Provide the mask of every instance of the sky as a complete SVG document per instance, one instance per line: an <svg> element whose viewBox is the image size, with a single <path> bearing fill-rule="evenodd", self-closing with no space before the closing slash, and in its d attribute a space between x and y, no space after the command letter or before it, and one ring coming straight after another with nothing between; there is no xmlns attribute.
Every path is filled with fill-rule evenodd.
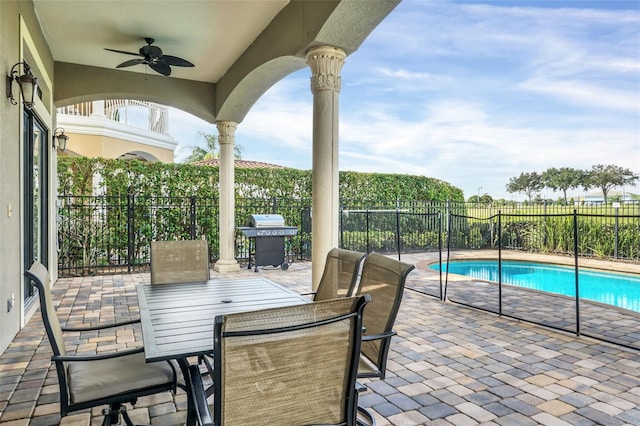
<svg viewBox="0 0 640 426"><path fill-rule="evenodd" d="M346 61L341 72L339 151L339 170L421 175L445 181L463 190L465 199L475 195L488 194L495 199L526 200L525 194L509 194L505 188L509 180L525 172L541 172L552 167L570 167L587 171L595 164L614 164L640 174L640 0L570 1L485 1L403 0ZM310 170L312 162L312 96L309 86L311 70L307 67L287 76L265 93L254 105L236 131L236 144L243 146L242 158ZM180 142L175 157L180 162L191 151L188 147L203 141L198 132L217 134L216 127L179 110L170 110L170 132ZM556 200L563 193L546 190L541 195ZM615 189L640 194L640 185ZM583 189L569 190L569 196L585 195Z"/></svg>

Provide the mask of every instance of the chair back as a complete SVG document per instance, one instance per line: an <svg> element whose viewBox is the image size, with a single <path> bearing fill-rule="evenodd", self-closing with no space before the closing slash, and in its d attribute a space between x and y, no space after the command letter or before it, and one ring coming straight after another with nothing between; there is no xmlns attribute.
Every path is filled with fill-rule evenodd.
<svg viewBox="0 0 640 426"><path fill-rule="evenodd" d="M51 285L48 270L44 265L37 261L34 261L29 270L25 272L25 276L31 281L31 284L37 288L40 305L41 314L49 341L51 345L54 356L66 355L64 344L62 329L55 309L53 305L50 287Z"/></svg>
<svg viewBox="0 0 640 426"><path fill-rule="evenodd" d="M208 246L206 240L202 239L195 240L161 241L151 241L151 284L176 283L206 281L210 279L210 270Z"/></svg>
<svg viewBox="0 0 640 426"><path fill-rule="evenodd" d="M319 301L351 296L354 291L356 285L361 264L366 254L338 248L332 248L327 255L324 271L314 297L314 301Z"/></svg>
<svg viewBox="0 0 640 426"><path fill-rule="evenodd" d="M48 269L38 261L34 261L29 270L25 272L26 278L30 280L32 285L37 288L40 305L41 316L44 324L47 336L53 352L53 357L62 356L66 355L63 337L63 332L55 309L53 303L50 289L51 285ZM67 363L63 361L55 361L59 387L60 399L61 415L64 416L68 413L70 404L69 391L67 385L69 382L69 373L67 367Z"/></svg>
<svg viewBox="0 0 640 426"><path fill-rule="evenodd" d="M357 402L355 384L360 346L363 308L370 298L366 297L343 298L320 302L216 317L214 336L214 383L215 387L214 416L216 426L257 424L292 425L322 424L327 425L354 425Z"/></svg>
<svg viewBox="0 0 640 426"><path fill-rule="evenodd" d="M371 362L377 371L373 371L370 375L359 374L360 377L378 377L383 379L386 371L386 361L391 339L394 334L393 327L401 302L406 278L409 272L413 270L415 266L375 253L370 253L363 262L362 273L357 295L369 294L372 299L364 313L363 324L365 330L361 350L362 354Z"/></svg>

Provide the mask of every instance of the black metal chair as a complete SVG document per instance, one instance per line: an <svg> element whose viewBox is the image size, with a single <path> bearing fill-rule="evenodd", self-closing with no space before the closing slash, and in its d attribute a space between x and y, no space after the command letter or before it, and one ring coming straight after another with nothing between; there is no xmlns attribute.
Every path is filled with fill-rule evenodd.
<svg viewBox="0 0 640 426"><path fill-rule="evenodd" d="M324 301L293 306L216 317L214 328L215 394L212 413L208 405L197 365L190 366L193 396L200 425L229 425L356 425L357 394L355 386L361 339L363 307L370 300L369 295Z"/></svg>
<svg viewBox="0 0 640 426"><path fill-rule="evenodd" d="M364 260L360 282L356 295L369 294L372 299L364 313L363 324L364 330L362 338L361 353L357 378L377 378L383 380L386 374L386 364L392 336L398 334L392 329L401 303L407 275L416 267L376 253L371 253ZM375 424L374 420L370 413L362 407L358 407L358 411L367 418L370 424Z"/></svg>
<svg viewBox="0 0 640 426"><path fill-rule="evenodd" d="M317 289L314 296L314 301L328 300L340 297L346 297L350 296L354 293L357 282L362 261L367 254L338 248L332 248L327 255L324 271Z"/></svg>
<svg viewBox="0 0 640 426"><path fill-rule="evenodd" d="M104 405L109 405L102 411L105 417L103 425L117 424L120 420L120 414L128 426L134 426L123 404L128 403L135 404L139 397L175 390L177 383L177 372L168 362L146 363L142 348L96 355L67 355L62 332L79 332L106 329L136 323L138 320L80 328L61 328L51 297L49 274L45 266L35 261L25 275L38 290L42 318L53 353L52 360L56 365L60 394L60 413L62 418L71 412Z"/></svg>

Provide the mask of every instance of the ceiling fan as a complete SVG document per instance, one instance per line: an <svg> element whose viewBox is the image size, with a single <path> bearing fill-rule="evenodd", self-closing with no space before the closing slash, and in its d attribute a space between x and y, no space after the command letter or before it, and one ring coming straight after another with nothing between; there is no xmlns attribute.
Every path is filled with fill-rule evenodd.
<svg viewBox="0 0 640 426"><path fill-rule="evenodd" d="M104 50L135 56L139 56L142 58L136 59L131 59L120 64L115 68L120 68L142 64L149 65L150 68L163 75L168 76L171 74L171 70L170 66L191 67L194 67L194 64L184 59L170 55L164 55L162 51L159 47L153 45L154 39L146 36L145 40L147 45L140 48L138 53L130 52L107 48Z"/></svg>

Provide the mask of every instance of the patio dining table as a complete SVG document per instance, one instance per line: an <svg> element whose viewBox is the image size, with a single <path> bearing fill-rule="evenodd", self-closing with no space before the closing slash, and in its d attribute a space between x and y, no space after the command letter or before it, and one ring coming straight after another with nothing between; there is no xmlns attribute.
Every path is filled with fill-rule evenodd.
<svg viewBox="0 0 640 426"><path fill-rule="evenodd" d="M311 301L297 293L262 277L246 279L213 279L205 282L156 284L142 284L137 286L137 292L146 362L153 362L172 360L179 362L187 388L191 383L188 372L189 357L204 355L212 352L214 318L219 315L307 303ZM188 392L188 396L187 425L195 425L195 408Z"/></svg>

